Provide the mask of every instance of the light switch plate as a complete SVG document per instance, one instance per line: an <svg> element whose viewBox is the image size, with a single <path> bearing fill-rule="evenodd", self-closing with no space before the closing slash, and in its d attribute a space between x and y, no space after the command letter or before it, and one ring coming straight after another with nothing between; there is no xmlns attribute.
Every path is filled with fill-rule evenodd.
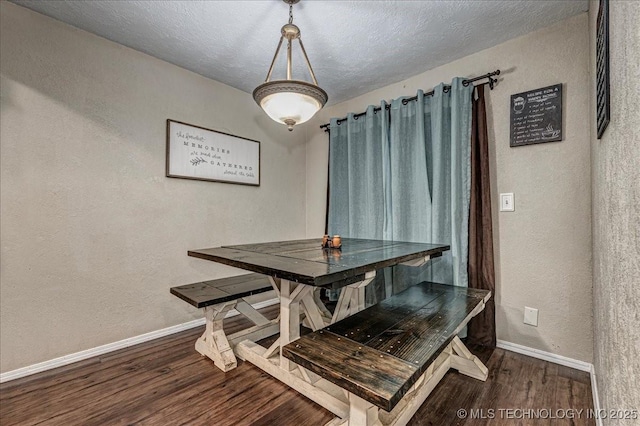
<svg viewBox="0 0 640 426"><path fill-rule="evenodd" d="M500 196L500 211L508 212L512 212L515 211L514 197L514 193L501 193Z"/></svg>
<svg viewBox="0 0 640 426"><path fill-rule="evenodd" d="M537 327L538 325L538 309L534 308L526 307L524 309L524 323L527 324Z"/></svg>

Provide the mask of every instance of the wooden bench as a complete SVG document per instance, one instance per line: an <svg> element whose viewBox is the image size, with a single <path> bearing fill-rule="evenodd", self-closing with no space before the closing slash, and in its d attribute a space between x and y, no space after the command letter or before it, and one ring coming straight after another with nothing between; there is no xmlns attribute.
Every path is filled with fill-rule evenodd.
<svg viewBox="0 0 640 426"><path fill-rule="evenodd" d="M279 332L279 319L269 320L257 311L242 298L272 290L275 284L269 277L261 274L253 273L233 277L195 283L171 288L170 293L198 308L203 308L206 322L205 333L196 341L195 348L199 353L212 359L215 365L225 372L237 366L237 360L232 349L238 342L247 339L256 341L275 334ZM235 309L254 323L254 326L228 336L224 332L223 321L228 312Z"/></svg>
<svg viewBox="0 0 640 426"><path fill-rule="evenodd" d="M324 379L348 391L349 409L348 417L335 419L331 424L365 425L384 424L402 425L407 423L449 368L483 381L487 379L487 368L466 348L457 335L470 319L484 309L485 303L491 296L491 292L424 282L409 288L401 293L325 328L306 335L284 347L281 354L304 368L314 381Z"/></svg>

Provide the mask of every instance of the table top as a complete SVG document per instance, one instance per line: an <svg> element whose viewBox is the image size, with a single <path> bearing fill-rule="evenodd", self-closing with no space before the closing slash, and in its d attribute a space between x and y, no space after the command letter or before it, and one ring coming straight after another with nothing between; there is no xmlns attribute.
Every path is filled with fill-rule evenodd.
<svg viewBox="0 0 640 426"><path fill-rule="evenodd" d="M322 249L321 238L311 239L230 246L187 251L189 256L200 258L279 278L310 285L337 288L363 280L366 273L405 262L428 256L435 257L450 249L449 245L422 243L342 238L342 249Z"/></svg>

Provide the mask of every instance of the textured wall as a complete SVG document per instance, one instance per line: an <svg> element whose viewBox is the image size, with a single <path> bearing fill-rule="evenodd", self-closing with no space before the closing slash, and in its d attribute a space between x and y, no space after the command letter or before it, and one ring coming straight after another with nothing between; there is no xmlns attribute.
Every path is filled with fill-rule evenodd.
<svg viewBox="0 0 640 426"><path fill-rule="evenodd" d="M640 409L640 102L638 97L640 93L640 1L610 1L610 57L611 121L602 139L598 140L595 125L595 81L592 77L589 85L592 96L589 114L592 122L592 147L593 239L594 361L601 407L607 409ZM598 2L591 2L590 14L591 52L595 52L595 39ZM592 55L590 70L595 76L595 55ZM605 424L619 424L614 419Z"/></svg>
<svg viewBox="0 0 640 426"><path fill-rule="evenodd" d="M491 143L490 147L497 279L497 332L500 339L590 362L592 358L591 235L591 219L589 101L589 47L587 14L583 13L542 30L534 32L324 110L310 128L307 156L307 236L315 236L323 234L325 203L327 150L327 136L315 127L333 116L340 117L351 111L363 111L368 104L379 104L380 100L415 94L418 88L428 89L455 76L475 76L500 68L504 78L488 96L488 115ZM511 94L550 85L564 82L564 141L516 148L509 148L509 100ZM516 211L512 213L497 213L499 192L515 192ZM540 309L538 328L523 324L524 305Z"/></svg>
<svg viewBox="0 0 640 426"><path fill-rule="evenodd" d="M168 293L172 285L237 274L239 270L187 257L186 249L236 243L305 237L305 159L304 132L291 133L268 118L254 103L250 95L4 1L0 4L1 142L1 214L0 339L2 372L202 317L199 312ZM165 121L168 117L262 141L262 187L255 187L165 178Z"/></svg>

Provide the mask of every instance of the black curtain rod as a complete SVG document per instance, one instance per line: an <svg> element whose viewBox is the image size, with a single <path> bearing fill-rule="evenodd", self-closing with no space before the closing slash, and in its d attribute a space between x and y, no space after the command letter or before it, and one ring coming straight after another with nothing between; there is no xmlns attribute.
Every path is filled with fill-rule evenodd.
<svg viewBox="0 0 640 426"><path fill-rule="evenodd" d="M492 77L500 75L501 70L496 70L496 71L488 73L484 75L470 79L466 79L462 81L463 86L467 86L472 83L483 79L487 79L489 80L481 84L489 84L491 90L493 90L495 84L498 80ZM403 105L407 104L411 101L417 100L417 95L412 97L406 98L402 100ZM329 131L330 122L320 126L320 128L327 132ZM353 116L355 120L362 116L366 115L366 110L365 112L359 113ZM445 84L443 90L446 94L450 90L451 86ZM347 120L347 117L337 120L338 125ZM425 96L432 96L435 92L431 91L423 94ZM375 107L374 112L380 111L382 107ZM390 109L390 104L386 104L386 109Z"/></svg>

